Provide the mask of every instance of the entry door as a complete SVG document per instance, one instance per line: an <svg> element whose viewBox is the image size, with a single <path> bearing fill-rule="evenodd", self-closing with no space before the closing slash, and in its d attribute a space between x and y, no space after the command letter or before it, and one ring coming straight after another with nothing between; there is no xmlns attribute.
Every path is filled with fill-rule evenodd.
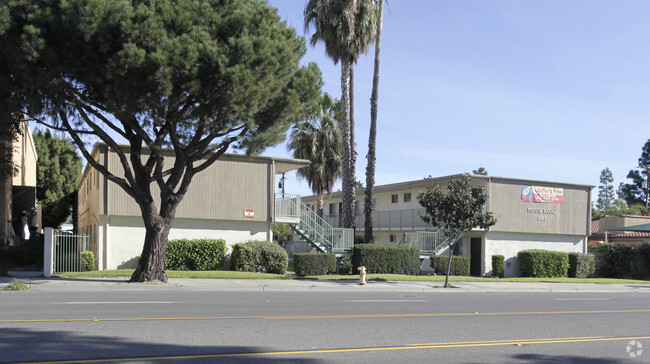
<svg viewBox="0 0 650 364"><path fill-rule="evenodd" d="M470 248L470 275L475 276L480 276L481 272L481 263L482 259L481 254L481 244L482 240L479 236L478 238L472 237L470 240L471 247Z"/></svg>

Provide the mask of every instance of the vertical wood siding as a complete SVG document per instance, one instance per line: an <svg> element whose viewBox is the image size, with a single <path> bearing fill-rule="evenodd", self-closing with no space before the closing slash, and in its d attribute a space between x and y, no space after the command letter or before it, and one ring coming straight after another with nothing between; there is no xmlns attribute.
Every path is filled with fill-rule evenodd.
<svg viewBox="0 0 650 364"><path fill-rule="evenodd" d="M194 176L190 188L177 209L176 218L189 218L231 220L244 220L244 209L254 209L254 221L269 221L267 201L269 201L268 184L268 174L267 170L269 161L246 158L224 156L207 169ZM108 182L107 201L108 215L141 216L141 211L133 199L122 190L117 184ZM119 177L124 177L123 169L116 154L108 153L108 169ZM157 204L159 207L159 188L152 184L152 190ZM166 157L166 165L171 166L174 162L174 157Z"/></svg>

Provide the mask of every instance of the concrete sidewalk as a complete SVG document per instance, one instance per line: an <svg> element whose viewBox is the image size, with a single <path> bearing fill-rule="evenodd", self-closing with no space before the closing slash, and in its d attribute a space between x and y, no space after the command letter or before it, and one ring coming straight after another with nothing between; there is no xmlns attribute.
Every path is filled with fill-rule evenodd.
<svg viewBox="0 0 650 364"><path fill-rule="evenodd" d="M453 289L442 289L442 282L379 281L370 281L365 285L359 285L356 280L334 280L330 281L302 280L212 279L170 278L168 283L127 283L128 278L59 278L25 277L18 280L28 285L31 291L120 291L135 290L145 291L168 290L204 290L227 291L330 291L353 292L369 291L378 292L434 292L449 293L472 292L631 292L650 293L650 284L631 283L627 284L562 283L533 283L496 281L474 282L452 282ZM0 290L10 283L13 278L9 277L0 277Z"/></svg>

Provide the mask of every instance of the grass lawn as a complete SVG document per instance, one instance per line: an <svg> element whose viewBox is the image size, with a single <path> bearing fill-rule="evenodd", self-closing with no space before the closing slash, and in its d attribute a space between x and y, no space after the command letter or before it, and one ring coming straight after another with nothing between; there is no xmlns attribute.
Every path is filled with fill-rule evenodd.
<svg viewBox="0 0 650 364"><path fill-rule="evenodd" d="M330 275L297 277L293 275L283 275L264 273L238 272L236 271L174 271L168 270L167 274L169 278L194 278L217 279L301 279L324 280L357 280L359 275ZM650 284L650 281L644 280L601 278L534 278L524 277L496 279L478 277L450 276L450 282L543 282L566 283L597 283L601 284L606 283L635 283ZM53 276L68 278L113 278L122 277L129 278L134 271L131 269L122 269L120 270L111 270L84 272L66 273L58 273ZM372 281L411 281L440 282L445 280L445 275L431 276L414 276L390 274L368 274L365 280Z"/></svg>

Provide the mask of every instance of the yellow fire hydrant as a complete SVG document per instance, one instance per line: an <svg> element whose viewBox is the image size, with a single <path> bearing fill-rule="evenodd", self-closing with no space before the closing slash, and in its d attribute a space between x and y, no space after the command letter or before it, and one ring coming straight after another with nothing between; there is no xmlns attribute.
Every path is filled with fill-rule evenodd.
<svg viewBox="0 0 650 364"><path fill-rule="evenodd" d="M360 266L362 267L358 267L359 273L360 271L359 285L365 285L366 283L366 270L365 266Z"/></svg>

